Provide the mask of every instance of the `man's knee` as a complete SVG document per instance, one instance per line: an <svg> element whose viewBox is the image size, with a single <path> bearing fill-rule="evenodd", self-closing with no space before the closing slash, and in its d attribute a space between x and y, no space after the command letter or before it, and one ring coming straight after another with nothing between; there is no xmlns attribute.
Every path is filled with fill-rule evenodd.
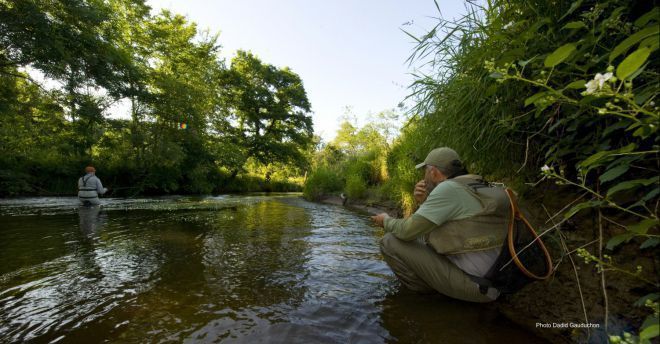
<svg viewBox="0 0 660 344"><path fill-rule="evenodd" d="M392 233L387 233L381 238L380 243L380 248L381 252L385 255L390 255L394 252L394 247L399 239L395 237Z"/></svg>

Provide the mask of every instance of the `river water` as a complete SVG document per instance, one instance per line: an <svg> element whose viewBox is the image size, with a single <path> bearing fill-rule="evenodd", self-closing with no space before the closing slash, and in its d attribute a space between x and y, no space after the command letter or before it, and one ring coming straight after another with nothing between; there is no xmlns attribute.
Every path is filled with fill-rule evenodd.
<svg viewBox="0 0 660 344"><path fill-rule="evenodd" d="M205 197L177 197L126 199L104 199L101 208L79 208L73 197L0 199L0 342L75 343L132 342L252 343L256 342L293 343L519 343L539 342L537 338L508 322L490 307L452 300L438 295L416 295L402 289L380 255L378 244L383 230L372 226L368 217L334 206L307 202L295 194Z"/></svg>

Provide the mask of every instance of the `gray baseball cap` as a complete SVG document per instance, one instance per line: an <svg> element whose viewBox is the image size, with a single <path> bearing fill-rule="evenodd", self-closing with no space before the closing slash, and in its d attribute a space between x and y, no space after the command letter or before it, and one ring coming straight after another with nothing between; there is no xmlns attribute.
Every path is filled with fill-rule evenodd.
<svg viewBox="0 0 660 344"><path fill-rule="evenodd" d="M453 169L452 168L452 162L456 160L461 161L460 157L453 149L446 147L441 147L432 150L427 156L425 160L421 163L416 165L416 170L424 167L427 165L431 165L449 170Z"/></svg>

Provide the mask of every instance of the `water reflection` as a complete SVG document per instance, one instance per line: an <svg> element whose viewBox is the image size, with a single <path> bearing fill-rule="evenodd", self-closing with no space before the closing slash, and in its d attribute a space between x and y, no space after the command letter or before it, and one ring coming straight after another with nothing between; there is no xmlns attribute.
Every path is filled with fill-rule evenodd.
<svg viewBox="0 0 660 344"><path fill-rule="evenodd" d="M101 206L80 206L78 210L79 220L79 226L81 231L85 236L90 237L96 237L101 229L106 219L100 217L101 210Z"/></svg>

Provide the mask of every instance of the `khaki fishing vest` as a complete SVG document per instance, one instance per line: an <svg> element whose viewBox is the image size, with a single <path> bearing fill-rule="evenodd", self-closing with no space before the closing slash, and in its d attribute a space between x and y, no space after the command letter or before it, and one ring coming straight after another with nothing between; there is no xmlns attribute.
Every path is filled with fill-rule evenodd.
<svg viewBox="0 0 660 344"><path fill-rule="evenodd" d="M457 177L444 182L453 182L461 185L464 190L478 199L482 206L482 211L471 217L459 220L449 221L437 226L434 230L425 236L426 243L432 247L440 254L447 255L481 251L502 247L507 234L507 230L511 211L509 200L503 187L485 185L474 178L479 176L470 175L470 176Z"/></svg>

